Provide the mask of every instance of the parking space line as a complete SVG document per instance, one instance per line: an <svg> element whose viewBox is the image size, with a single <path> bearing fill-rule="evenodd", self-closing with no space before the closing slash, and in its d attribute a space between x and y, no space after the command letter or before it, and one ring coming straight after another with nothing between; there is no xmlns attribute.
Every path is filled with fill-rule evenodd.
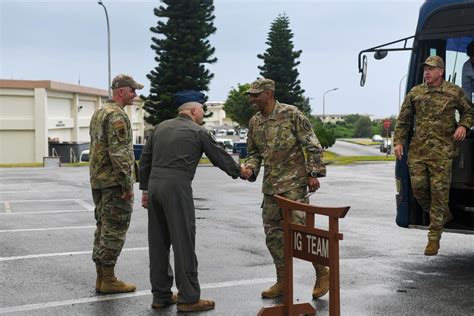
<svg viewBox="0 0 474 316"><path fill-rule="evenodd" d="M8 183L8 187L15 186L35 185L41 185L56 184L60 184L56 181L51 181L49 182L30 182L12 183ZM1 190L0 192L2 192Z"/></svg>
<svg viewBox="0 0 474 316"><path fill-rule="evenodd" d="M69 189L63 189L61 190L58 189L54 190L30 190L6 191L0 191L0 194L5 194L22 193L36 193L53 192L61 192L72 191Z"/></svg>
<svg viewBox="0 0 474 316"><path fill-rule="evenodd" d="M71 226L69 227L57 227L43 228L23 229L22 229L0 230L0 233L5 233L24 232L45 231L58 230L63 230L82 229L94 228L97 226Z"/></svg>
<svg viewBox="0 0 474 316"><path fill-rule="evenodd" d="M146 295L151 295L151 290L148 289L130 293L119 294L115 294L91 297L49 302L7 307L0 308L0 313L22 312L42 309L56 307L78 304L90 303L114 300L125 298L145 296ZM214 289L230 287L261 284L274 282L274 279L270 278L263 278L261 279L252 279L214 283L202 284L200 289ZM174 287L172 291L177 291Z"/></svg>
<svg viewBox="0 0 474 316"><path fill-rule="evenodd" d="M6 213L0 213L0 215L11 215L9 216L15 215L34 214L46 214L65 213L72 213L87 212L91 212L94 210L92 209L82 209L78 210L67 210L47 211L40 211L22 212L18 212L12 213L14 212L9 213L5 212Z"/></svg>
<svg viewBox="0 0 474 316"><path fill-rule="evenodd" d="M72 201L76 201L79 199L31 199L15 200L9 199L8 202L15 203L19 203L26 202L24 203L33 202L63 202ZM8 200L0 200L0 202L5 202ZM69 190L63 190L66 191L71 191ZM37 191L40 192L44 192L42 191Z"/></svg>
<svg viewBox="0 0 474 316"><path fill-rule="evenodd" d="M85 209L90 210L94 210L95 206L92 205L81 199L75 199L76 203L77 203L85 208Z"/></svg>
<svg viewBox="0 0 474 316"><path fill-rule="evenodd" d="M5 201L4 204L5 213L3 214L10 214L12 213L11 209L11 205L9 201Z"/></svg>
<svg viewBox="0 0 474 316"><path fill-rule="evenodd" d="M32 255L18 256L4 257L0 257L0 262L11 261L27 259L33 259L51 257L68 256L77 255L92 254L92 251L77 251L79 252L75 252L53 253L40 254ZM139 247L135 248L126 248L122 249L122 252L133 251L139 251L148 250L148 247Z"/></svg>

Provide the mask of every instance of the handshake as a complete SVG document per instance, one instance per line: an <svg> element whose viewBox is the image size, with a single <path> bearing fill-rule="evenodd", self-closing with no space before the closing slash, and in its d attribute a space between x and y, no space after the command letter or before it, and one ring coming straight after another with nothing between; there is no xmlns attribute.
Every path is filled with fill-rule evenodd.
<svg viewBox="0 0 474 316"><path fill-rule="evenodd" d="M252 166L245 164L241 164L240 167L240 178L244 180L246 180L250 178L253 174L253 170Z"/></svg>

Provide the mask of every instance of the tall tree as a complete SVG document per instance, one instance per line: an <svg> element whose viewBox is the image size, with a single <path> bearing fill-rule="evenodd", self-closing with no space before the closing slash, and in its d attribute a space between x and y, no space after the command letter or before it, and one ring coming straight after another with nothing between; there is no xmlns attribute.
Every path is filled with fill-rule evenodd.
<svg viewBox="0 0 474 316"><path fill-rule="evenodd" d="M290 22L288 16L284 15L280 15L273 21L268 35L266 44L269 46L265 52L256 56L264 61L264 65L257 67L261 70L260 74L264 77L275 81L275 98L281 102L298 106L303 112L307 112L309 108L303 108L304 103L304 99L303 95L304 91L300 86L301 81L298 79L299 73L296 67L301 63L297 59L301 56L302 50L294 51L292 39L294 35L289 27Z"/></svg>
<svg viewBox="0 0 474 316"><path fill-rule="evenodd" d="M336 138L334 131L327 128L325 126L319 118L315 118L314 116L310 115L308 117L313 127L313 129L320 142L321 145L325 150L335 144Z"/></svg>
<svg viewBox="0 0 474 316"><path fill-rule="evenodd" d="M249 88L249 84L245 84L241 85L239 83L237 88L233 88L229 93L227 99L224 104L224 110L226 114L234 121L238 123L242 127L248 127L248 124L251 117L256 113L256 109L251 105L249 98L246 94L246 92Z"/></svg>
<svg viewBox="0 0 474 316"><path fill-rule="evenodd" d="M156 53L155 60L158 64L147 76L151 83L149 97L141 97L145 99L144 107L149 114L145 119L148 123L155 125L164 120L172 118L177 115L176 109L171 102L173 93L183 90L189 90L208 91L210 81L214 76L209 70L205 68L205 64L215 63L217 59L212 57L215 51L207 39L212 34L216 31L213 22L215 17L213 13L214 9L213 0L160 0L167 6L160 6L154 9L154 13L159 19L156 26L150 28L151 32L160 36L153 37L151 47Z"/></svg>
<svg viewBox="0 0 474 316"><path fill-rule="evenodd" d="M357 138L364 137L370 137L372 134L372 122L368 116L361 116L355 121L354 126L354 134L353 136Z"/></svg>

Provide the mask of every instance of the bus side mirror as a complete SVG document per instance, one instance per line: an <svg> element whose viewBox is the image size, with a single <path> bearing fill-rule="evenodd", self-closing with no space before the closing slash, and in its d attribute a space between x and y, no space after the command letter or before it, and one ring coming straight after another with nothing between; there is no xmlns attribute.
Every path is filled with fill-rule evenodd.
<svg viewBox="0 0 474 316"><path fill-rule="evenodd" d="M388 53L388 51L386 50L378 50L374 53L374 57L376 60L380 60L386 57Z"/></svg>
<svg viewBox="0 0 474 316"><path fill-rule="evenodd" d="M368 56L364 55L362 57L362 65L359 71L361 73L360 86L364 87L366 79L367 75L367 57Z"/></svg>

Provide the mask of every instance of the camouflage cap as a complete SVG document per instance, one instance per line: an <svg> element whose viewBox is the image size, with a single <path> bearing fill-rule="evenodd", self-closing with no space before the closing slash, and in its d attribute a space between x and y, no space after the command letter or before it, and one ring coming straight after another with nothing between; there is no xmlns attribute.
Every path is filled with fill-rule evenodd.
<svg viewBox="0 0 474 316"><path fill-rule="evenodd" d="M250 84L250 88L245 92L248 94L256 94L261 92L265 90L270 90L274 91L275 89L275 83L273 80L264 78L259 78Z"/></svg>
<svg viewBox="0 0 474 316"><path fill-rule="evenodd" d="M118 74L113 80L111 86L112 89L117 89L123 87L130 87L138 90L143 88L144 86L141 84L135 81L132 76L124 74Z"/></svg>
<svg viewBox="0 0 474 316"><path fill-rule="evenodd" d="M428 56L423 64L424 65L441 68L444 69L444 63L441 57L437 56Z"/></svg>

